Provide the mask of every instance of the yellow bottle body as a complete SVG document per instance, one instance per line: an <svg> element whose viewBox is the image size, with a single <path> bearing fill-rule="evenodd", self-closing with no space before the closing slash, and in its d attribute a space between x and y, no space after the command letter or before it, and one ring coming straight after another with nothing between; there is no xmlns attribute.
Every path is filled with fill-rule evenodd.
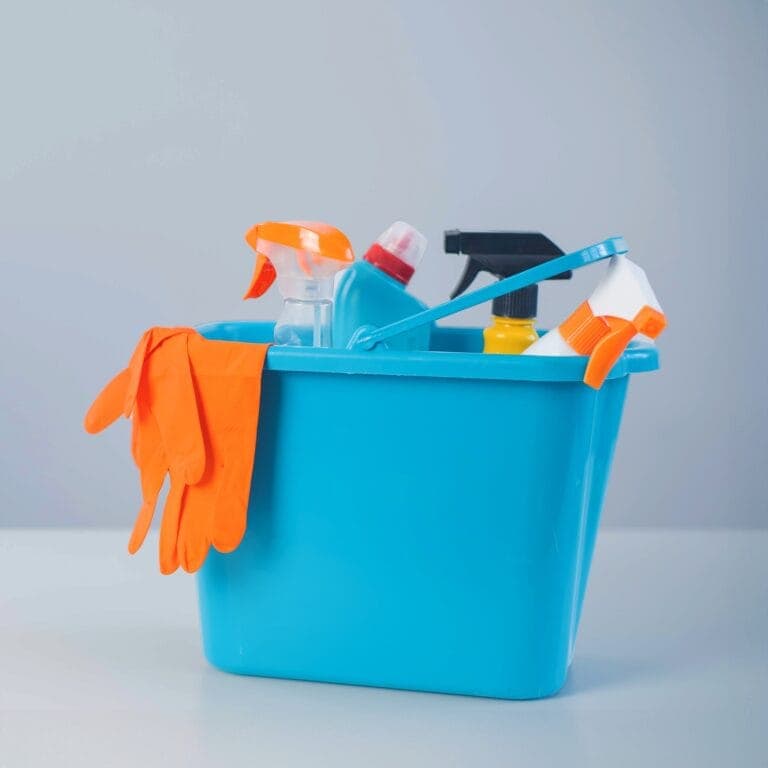
<svg viewBox="0 0 768 768"><path fill-rule="evenodd" d="M513 318L492 316L492 324L483 331L484 342L483 352L493 354L520 354L538 339L538 335L535 329L535 318Z"/></svg>

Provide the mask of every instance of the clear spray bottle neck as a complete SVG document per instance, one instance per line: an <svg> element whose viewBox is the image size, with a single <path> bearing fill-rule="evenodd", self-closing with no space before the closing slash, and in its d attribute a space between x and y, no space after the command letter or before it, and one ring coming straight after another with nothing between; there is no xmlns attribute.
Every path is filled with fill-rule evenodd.
<svg viewBox="0 0 768 768"><path fill-rule="evenodd" d="M297 277L285 277L278 280L278 286L284 298L283 307L275 326L275 343L281 345L323 347L331 347L333 279L308 279Z"/></svg>

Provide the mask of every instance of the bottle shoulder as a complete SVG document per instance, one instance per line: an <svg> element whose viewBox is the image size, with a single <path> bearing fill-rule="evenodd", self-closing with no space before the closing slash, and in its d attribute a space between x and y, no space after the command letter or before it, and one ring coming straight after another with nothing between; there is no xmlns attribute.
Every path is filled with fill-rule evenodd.
<svg viewBox="0 0 768 768"><path fill-rule="evenodd" d="M404 307L414 313L427 308L425 304L406 290L405 286L376 267L364 261L358 261L342 273L337 284L335 297L337 305L359 294L366 303L373 304L382 301L394 307Z"/></svg>
<svg viewBox="0 0 768 768"><path fill-rule="evenodd" d="M340 275L339 284L345 283L346 284L362 282L371 282L391 285L392 289L403 290L404 286L398 281L394 279L375 266L364 260L360 260L355 262Z"/></svg>

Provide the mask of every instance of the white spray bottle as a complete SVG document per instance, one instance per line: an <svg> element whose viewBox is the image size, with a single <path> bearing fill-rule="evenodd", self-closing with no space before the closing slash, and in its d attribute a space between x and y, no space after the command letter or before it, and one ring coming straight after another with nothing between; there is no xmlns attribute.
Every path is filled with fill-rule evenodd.
<svg viewBox="0 0 768 768"><path fill-rule="evenodd" d="M595 389L599 389L615 363L635 336L639 333L654 340L666 327L666 318L643 269L622 254L611 258L606 275L589 298L556 328L550 331L524 351L523 355L561 356L589 355L584 382Z"/></svg>

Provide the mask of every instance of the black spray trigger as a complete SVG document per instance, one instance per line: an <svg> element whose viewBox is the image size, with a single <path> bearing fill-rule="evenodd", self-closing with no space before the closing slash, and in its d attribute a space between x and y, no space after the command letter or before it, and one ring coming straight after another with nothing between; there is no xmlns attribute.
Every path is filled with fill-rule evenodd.
<svg viewBox="0 0 768 768"><path fill-rule="evenodd" d="M540 232L488 231L471 231L449 230L444 232L444 247L446 252L467 255L467 261L463 275L451 295L452 299L465 292L480 272L485 271L499 279L505 278L544 263L565 253L554 242ZM494 314L509 317L531 317L536 315L538 290L536 286L529 286L494 301ZM572 272L566 271L548 279L571 279Z"/></svg>
<svg viewBox="0 0 768 768"><path fill-rule="evenodd" d="M450 296L451 299L455 298L466 290L472 283L478 274L483 270L483 266L474 259L468 259L463 273L456 287Z"/></svg>

